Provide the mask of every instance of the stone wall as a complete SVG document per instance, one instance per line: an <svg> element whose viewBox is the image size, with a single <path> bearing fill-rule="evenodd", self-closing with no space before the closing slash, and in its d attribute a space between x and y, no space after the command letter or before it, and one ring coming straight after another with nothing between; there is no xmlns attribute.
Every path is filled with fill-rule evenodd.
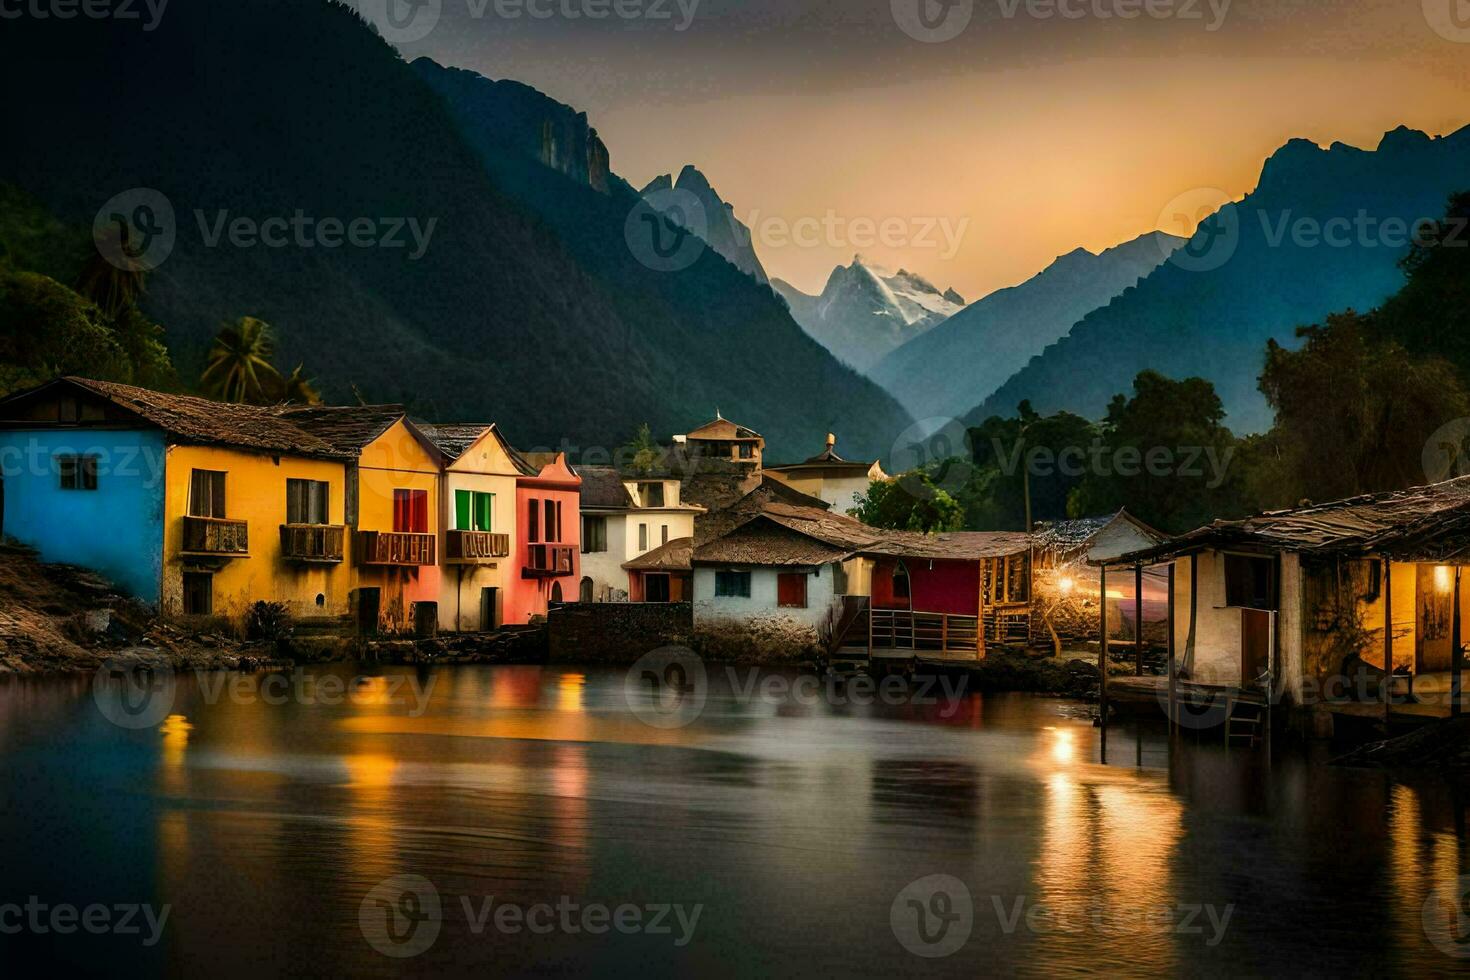
<svg viewBox="0 0 1470 980"><path fill-rule="evenodd" d="M769 614L737 619L717 619L701 618L693 636L692 649L705 660L750 663L799 663L823 657L824 648L817 628L806 622L792 617Z"/></svg>
<svg viewBox="0 0 1470 980"><path fill-rule="evenodd" d="M629 664L645 654L664 646L676 645L687 646L691 643L692 611L690 603L575 603L552 608L548 617L549 637L549 660L554 663L595 663Z"/></svg>

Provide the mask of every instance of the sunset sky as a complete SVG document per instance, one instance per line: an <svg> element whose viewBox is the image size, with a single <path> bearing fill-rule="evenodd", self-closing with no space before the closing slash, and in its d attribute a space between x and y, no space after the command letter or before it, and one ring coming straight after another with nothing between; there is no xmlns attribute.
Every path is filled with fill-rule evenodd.
<svg viewBox="0 0 1470 980"><path fill-rule="evenodd" d="M741 218L840 220L900 221L915 234L932 224L931 242L857 247L844 229L809 247L755 239L767 271L814 293L857 250L883 265L908 267L973 299L1024 279L1078 245L1096 251L1156 228L1169 201L1195 188L1217 188L1235 198L1252 189L1265 156L1291 136L1370 147L1400 123L1440 135L1470 123L1470 21L1453 20L1451 0L1154 0L1166 17L1100 16L1143 6L1143 0L1059 0L1080 17L1032 16L1055 8L1055 0L975 0L968 25L953 39L927 44L904 33L888 0L699 0L688 19L676 0L621 0L670 13L669 19L578 19L496 15L496 0L444 0L439 23L426 38L399 46L407 58L425 55L493 77L518 79L586 112L611 150L613 169L636 185L690 162L698 166ZM947 255L941 228L964 231L955 254ZM538 0L579 10L588 0Z"/></svg>

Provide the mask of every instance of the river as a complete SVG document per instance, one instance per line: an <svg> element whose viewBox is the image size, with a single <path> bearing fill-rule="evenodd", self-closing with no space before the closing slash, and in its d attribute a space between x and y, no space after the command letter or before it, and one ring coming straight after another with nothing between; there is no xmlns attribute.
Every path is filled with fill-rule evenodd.
<svg viewBox="0 0 1470 980"><path fill-rule="evenodd" d="M1444 781L1324 766L1306 750L1278 745L1273 756L1187 737L1171 743L1161 725L1094 727L1084 704L1031 695L947 695L945 688L822 686L789 672L710 669L696 694L676 704L618 670L547 667L340 668L261 676L184 674L154 684L151 699L123 702L127 680L57 677L0 681L0 963L38 956L107 976L379 976L581 974L616 976L1170 975L1417 976L1459 971L1469 962L1442 910L1466 869L1460 788Z"/></svg>

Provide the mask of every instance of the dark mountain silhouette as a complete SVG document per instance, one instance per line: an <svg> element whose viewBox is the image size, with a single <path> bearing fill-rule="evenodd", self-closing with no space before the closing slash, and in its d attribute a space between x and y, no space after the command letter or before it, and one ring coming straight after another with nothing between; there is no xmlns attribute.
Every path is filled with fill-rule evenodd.
<svg viewBox="0 0 1470 980"><path fill-rule="evenodd" d="M708 250L681 272L657 272L638 263L623 233L637 193L610 175L605 192L595 187L596 155L563 114L536 109L533 90L507 85L491 103L523 112L521 129L492 132L443 99L349 8L316 0L255 0L247 5L174 0L154 32L123 21L20 19L0 33L0 77L17 97L5 100L7 143L0 176L34 195L64 222L90 223L104 201L132 188L153 188L165 195L176 217L177 242L150 277L144 310L164 326L182 378L194 378L220 322L252 314L276 327L280 363L306 362L328 397L405 401L423 417L495 419L522 445L554 445L564 436L583 446L616 446L644 420L658 431L681 431L719 407L794 452L838 427L870 453L884 451L909 421L896 402L840 365L799 330L777 298ZM215 228L242 217L256 222L299 214L317 235L311 247L209 242ZM314 221L369 219L374 244L404 217L434 229L420 258L408 248L363 247L337 241Z"/></svg>
<svg viewBox="0 0 1470 980"><path fill-rule="evenodd" d="M734 214L733 206L723 200L711 185L705 175L692 165L685 165L676 179L668 174L657 176L640 193L658 206L663 199L658 194L672 190L690 195L699 205L699 214L704 226L704 238L720 255L762 284L769 284L769 279L754 249L751 230ZM678 202L677 194L671 200Z"/></svg>
<svg viewBox="0 0 1470 980"><path fill-rule="evenodd" d="M1326 150L1306 140L1292 140L1266 160L1257 188L1241 201L1226 205L1209 218L1186 246L1134 288L1088 315L1066 335L1019 371L967 416L972 421L1013 413L1023 399L1043 414L1063 409L1096 418L1141 369L1151 368L1174 378L1201 376L1213 382L1228 412L1226 423L1237 432L1263 431L1272 423L1268 407L1256 386L1268 337L1295 349L1295 327L1321 321L1329 312L1376 307L1402 285L1398 263L1408 250L1408 225L1442 216L1450 193L1470 187L1470 127L1438 139L1402 127L1386 135L1374 152L1336 143Z"/></svg>
<svg viewBox="0 0 1470 980"><path fill-rule="evenodd" d="M1081 247L1056 259L1041 272L1017 286L997 290L890 353L867 373L897 398L917 418L958 417L996 389L1037 354L1066 334L1073 324L1157 268L1184 240L1156 231L1094 255Z"/></svg>

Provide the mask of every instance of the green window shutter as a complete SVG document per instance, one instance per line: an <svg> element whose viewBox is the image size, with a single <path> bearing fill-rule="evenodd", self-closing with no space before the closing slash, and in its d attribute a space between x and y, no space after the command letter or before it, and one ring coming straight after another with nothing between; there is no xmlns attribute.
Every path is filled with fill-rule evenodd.
<svg viewBox="0 0 1470 980"><path fill-rule="evenodd" d="M455 529L462 530L467 530L471 528L471 503L472 495L470 491L464 490L455 490Z"/></svg>
<svg viewBox="0 0 1470 980"><path fill-rule="evenodd" d="M476 522L475 529L488 532L492 530L492 512L494 495L487 493L475 493L475 518Z"/></svg>

